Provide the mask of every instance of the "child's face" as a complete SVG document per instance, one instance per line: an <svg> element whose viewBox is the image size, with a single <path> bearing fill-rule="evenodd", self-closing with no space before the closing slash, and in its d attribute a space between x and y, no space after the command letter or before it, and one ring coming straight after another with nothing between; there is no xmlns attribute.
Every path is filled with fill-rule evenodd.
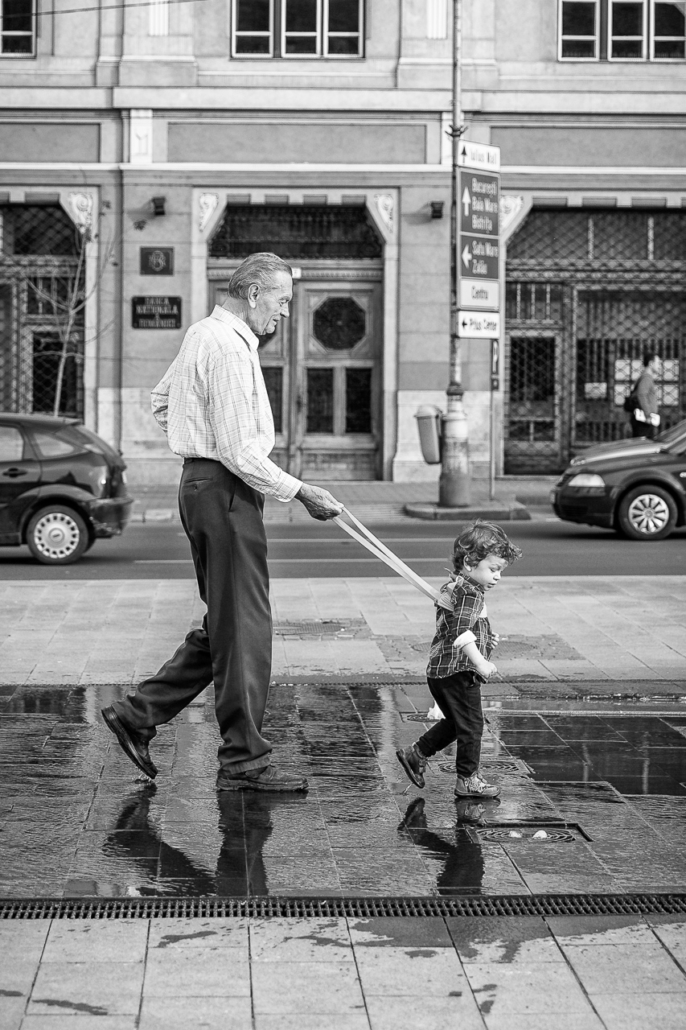
<svg viewBox="0 0 686 1030"><path fill-rule="evenodd" d="M464 573L470 580L476 583L486 590L488 590L495 586L499 581L503 571L507 566L507 560L494 554L489 554L476 565L473 568L464 563Z"/></svg>

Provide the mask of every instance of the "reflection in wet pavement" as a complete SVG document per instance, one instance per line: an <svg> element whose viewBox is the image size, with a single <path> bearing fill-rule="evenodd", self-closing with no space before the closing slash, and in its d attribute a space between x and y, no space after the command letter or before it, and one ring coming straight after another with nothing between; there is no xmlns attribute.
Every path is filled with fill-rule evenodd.
<svg viewBox="0 0 686 1030"><path fill-rule="evenodd" d="M160 774L155 784L140 781L100 720L99 709L123 693L120 687L3 688L0 706L0 896L429 895L658 891L683 889L686 878L683 832L686 807L686 718L666 715L505 713L491 708L482 756L484 773L503 786L499 802L454 802L449 751L431 761L423 793L409 787L394 753L421 735L421 724L406 717L429 707L421 685L353 685L314 683L273 687L266 732L274 744L274 761L307 774L311 789L306 796L215 793L217 733L212 704L191 707L173 724L161 728L153 748ZM484 827L499 827L498 834L483 833Z"/></svg>

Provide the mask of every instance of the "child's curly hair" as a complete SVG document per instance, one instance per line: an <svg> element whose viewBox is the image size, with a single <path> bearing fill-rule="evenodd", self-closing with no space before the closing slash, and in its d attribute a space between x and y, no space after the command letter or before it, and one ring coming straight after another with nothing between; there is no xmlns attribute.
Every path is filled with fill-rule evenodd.
<svg viewBox="0 0 686 1030"><path fill-rule="evenodd" d="M465 563L472 568L489 555L493 554L506 560L510 564L522 557L522 550L510 542L504 531L496 524L477 519L466 527L455 540L452 558L454 571L458 573L463 571Z"/></svg>

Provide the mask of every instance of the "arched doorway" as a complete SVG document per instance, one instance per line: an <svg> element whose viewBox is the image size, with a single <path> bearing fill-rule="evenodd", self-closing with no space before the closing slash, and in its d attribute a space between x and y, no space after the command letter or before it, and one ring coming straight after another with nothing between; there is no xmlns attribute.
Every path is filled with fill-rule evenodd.
<svg viewBox="0 0 686 1030"><path fill-rule="evenodd" d="M294 266L294 293L290 319L281 322L276 333L260 342L260 359L271 401L277 435L274 459L291 474L315 480L368 480L380 477L383 333L382 328L382 243L363 206L329 205L229 205L209 242L208 276L210 305L223 302L231 273L243 258L256 251L271 250Z"/></svg>

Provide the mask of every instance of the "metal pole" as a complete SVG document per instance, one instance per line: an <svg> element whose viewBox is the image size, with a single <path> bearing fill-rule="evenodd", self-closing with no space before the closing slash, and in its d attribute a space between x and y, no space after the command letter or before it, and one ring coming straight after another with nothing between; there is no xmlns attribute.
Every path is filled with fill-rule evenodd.
<svg viewBox="0 0 686 1030"><path fill-rule="evenodd" d="M461 0L453 0L453 63L452 128L451 267L450 358L450 380L447 390L447 412L443 419L442 450L442 467L439 483L439 507L467 507L470 502L470 484L467 422L463 404L463 389L461 383L461 365L460 342L458 335L458 256L457 252L459 199L458 194L458 157L460 137L464 131L461 104Z"/></svg>

